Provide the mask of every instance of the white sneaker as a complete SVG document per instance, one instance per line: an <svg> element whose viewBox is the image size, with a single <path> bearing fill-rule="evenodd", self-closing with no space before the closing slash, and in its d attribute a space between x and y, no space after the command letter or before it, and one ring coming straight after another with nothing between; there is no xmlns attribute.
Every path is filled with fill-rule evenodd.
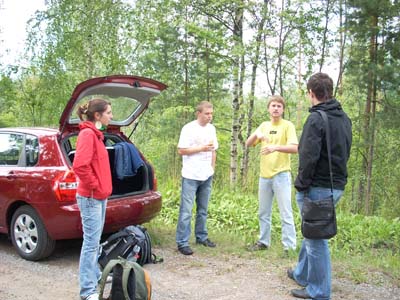
<svg viewBox="0 0 400 300"><path fill-rule="evenodd" d="M106 282L104 283L111 283L112 281L112 277L113 279L112 275L108 275L106 279ZM100 284L101 278L98 280L98 284Z"/></svg>
<svg viewBox="0 0 400 300"><path fill-rule="evenodd" d="M99 295L97 293L93 293L95 294L92 294L86 297L85 300L99 300Z"/></svg>

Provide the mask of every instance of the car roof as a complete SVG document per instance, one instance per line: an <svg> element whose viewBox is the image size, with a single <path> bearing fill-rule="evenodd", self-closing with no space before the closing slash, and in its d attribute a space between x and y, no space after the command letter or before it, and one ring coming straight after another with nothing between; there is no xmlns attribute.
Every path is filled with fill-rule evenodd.
<svg viewBox="0 0 400 300"><path fill-rule="evenodd" d="M58 129L39 127L3 127L5 128L0 128L0 132L6 132L21 133L30 134L38 136L46 136L55 135L59 133Z"/></svg>

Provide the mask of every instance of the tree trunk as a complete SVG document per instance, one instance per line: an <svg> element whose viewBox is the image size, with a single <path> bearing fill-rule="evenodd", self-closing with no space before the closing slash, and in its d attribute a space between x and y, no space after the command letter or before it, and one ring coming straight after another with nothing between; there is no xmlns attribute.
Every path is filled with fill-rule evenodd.
<svg viewBox="0 0 400 300"><path fill-rule="evenodd" d="M299 50L299 58L298 65L297 84L299 92L299 95L301 95L301 89L303 88L302 81L302 63L303 59L302 46L302 40L300 36L299 39L299 44L298 42ZM304 102L300 99L297 103L296 110L296 128L300 128L302 123L302 119L303 107Z"/></svg>
<svg viewBox="0 0 400 300"><path fill-rule="evenodd" d="M187 30L185 30L184 37L185 41L184 64L185 79L184 80L184 105L187 106L189 105L189 70L188 45L188 35ZM188 11L186 7L185 14L185 22L187 23L189 22L188 17ZM186 118L186 114L185 112L185 116Z"/></svg>
<svg viewBox="0 0 400 300"><path fill-rule="evenodd" d="M232 125L231 134L230 165L230 182L231 186L235 185L237 181L238 151L239 136L241 128L240 119L240 105L243 97L242 94L243 77L242 70L242 61L243 55L241 50L236 53L235 64L233 69L234 87L233 91L232 110ZM235 43L235 49L242 49L243 43L243 9L240 5L235 12L235 21L233 34Z"/></svg>
<svg viewBox="0 0 400 300"><path fill-rule="evenodd" d="M263 7L261 19L258 25L257 33L256 38L256 45L253 64L252 66L251 81L251 88L249 98L248 110L247 117L247 128L245 138L246 139L250 136L253 129L253 121L254 107L255 93L256 79L257 71L260 55L260 51L265 22L266 21L267 1L265 1ZM243 148L243 157L240 172L242 186L246 186L246 180L248 171L249 159L249 149L244 143Z"/></svg>
<svg viewBox="0 0 400 300"><path fill-rule="evenodd" d="M344 52L346 43L346 39L347 35L345 30L340 30L339 35L340 50L339 65L339 72L337 80L336 87L334 93L334 97L336 97L336 95L342 95L342 78L344 70ZM343 0L340 0L339 7L339 14L340 24L339 28L345 28L347 22L346 21L346 3L344 3L343 5ZM345 19L343 22L343 15ZM344 4L344 12L343 10L343 6Z"/></svg>
<svg viewBox="0 0 400 300"><path fill-rule="evenodd" d="M210 51L209 47L208 38L206 40L205 51L207 52L205 53L206 67L206 100L210 102L211 102L211 87L210 80L211 82L210 71ZM209 28L209 18L207 15L207 28Z"/></svg>
<svg viewBox="0 0 400 300"><path fill-rule="evenodd" d="M360 197L364 197L364 209L367 216L371 211L370 203L371 197L371 181L375 134L374 131L374 125L376 94L376 75L373 68L369 68L368 75L368 79L367 100L365 109L364 132L365 154L363 164L363 174L365 174L365 182L362 178L360 181ZM370 64L376 64L377 50L377 33L373 30L370 37L369 52L369 58ZM378 20L376 16L371 16L371 28L376 28Z"/></svg>
<svg viewBox="0 0 400 300"><path fill-rule="evenodd" d="M325 25L323 33L322 46L320 63L319 70L321 73L325 59L325 52L327 41L327 34L328 30L329 16L330 0L326 0L325 20Z"/></svg>

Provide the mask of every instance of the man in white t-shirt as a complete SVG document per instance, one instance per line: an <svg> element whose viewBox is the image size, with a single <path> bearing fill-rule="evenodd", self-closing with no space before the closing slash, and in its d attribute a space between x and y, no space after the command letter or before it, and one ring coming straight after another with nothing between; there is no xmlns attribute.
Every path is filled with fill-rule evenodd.
<svg viewBox="0 0 400 300"><path fill-rule="evenodd" d="M211 103L206 101L201 101L196 108L196 113L197 119L187 124L182 128L178 145L178 152L182 157L182 183L181 198L179 216L176 233L176 241L179 252L185 255L191 255L193 252L189 245L189 241L191 233L191 222L193 205L195 200L197 205L195 224L195 229L196 243L209 247L217 246L209 239L206 225L208 210L208 204L211 192L214 171L216 158L216 150L218 146L215 127L211 124L213 113L213 107Z"/></svg>

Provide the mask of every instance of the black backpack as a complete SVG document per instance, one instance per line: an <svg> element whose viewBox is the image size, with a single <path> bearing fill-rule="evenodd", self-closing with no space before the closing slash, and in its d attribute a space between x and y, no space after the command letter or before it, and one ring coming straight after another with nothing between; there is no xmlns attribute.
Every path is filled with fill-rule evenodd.
<svg viewBox="0 0 400 300"><path fill-rule="evenodd" d="M142 266L147 263L155 263L162 262L164 259L158 259L155 254L152 253L151 244L151 239L149 234L145 228L139 225L135 226L131 225L124 228L108 237L107 240L100 245L100 255L98 261L102 269L104 269L108 262L113 259L120 257L136 262Z"/></svg>
<svg viewBox="0 0 400 300"><path fill-rule="evenodd" d="M150 300L152 290L150 278L148 272L137 263L132 261L129 261L123 258L116 259L113 259L108 262L103 271L99 286L100 291L99 296L99 300ZM106 288L107 278L110 273L112 273L111 289L105 293Z"/></svg>

